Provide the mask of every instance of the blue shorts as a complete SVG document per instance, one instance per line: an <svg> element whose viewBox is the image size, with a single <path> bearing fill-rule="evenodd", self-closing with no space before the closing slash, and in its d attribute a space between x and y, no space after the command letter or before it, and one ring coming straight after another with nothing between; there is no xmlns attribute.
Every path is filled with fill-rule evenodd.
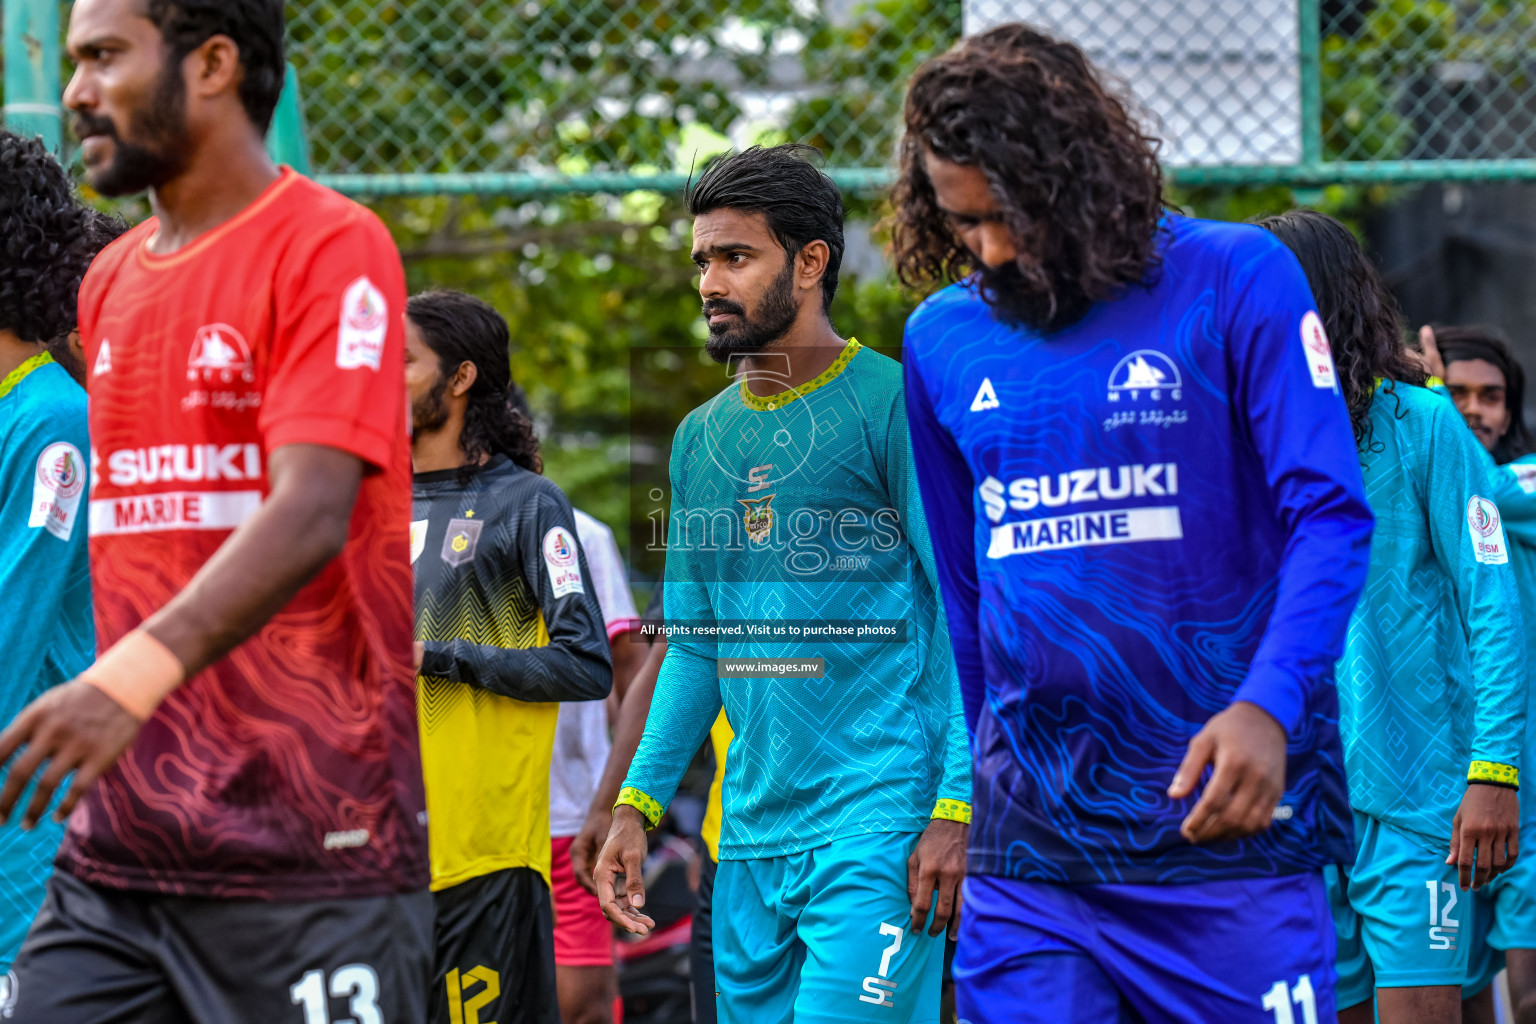
<svg viewBox="0 0 1536 1024"><path fill-rule="evenodd" d="M1468 978L1468 954L1475 908L1469 894L1459 891L1457 866L1444 864L1448 850L1433 851L1417 840L1373 818L1355 814L1356 863L1327 872L1330 904L1337 932L1339 1005L1346 1008L1373 998L1375 988L1462 985Z"/></svg>
<svg viewBox="0 0 1536 1024"><path fill-rule="evenodd" d="M1504 965L1504 952L1513 949L1536 950L1536 819L1521 824L1520 854L1512 868L1472 895L1474 908L1469 955L1468 980L1464 988L1464 996L1469 998L1486 988Z"/></svg>
<svg viewBox="0 0 1536 1024"><path fill-rule="evenodd" d="M1117 884L1065 886L976 875L967 880L959 944L954 963L958 1015L963 1024L1059 1024L1065 1022L1180 1024L1195 1021L1229 1024L1293 1024L1334 1020L1334 941L1321 874L1183 884Z"/></svg>
<svg viewBox="0 0 1536 1024"><path fill-rule="evenodd" d="M781 857L719 862L714 884L712 919L717 1007L720 1024L774 1024L863 1021L891 1024L938 1024L945 939L908 931L912 907L907 892L907 861L920 836L915 833L882 833L845 838L814 849Z"/></svg>

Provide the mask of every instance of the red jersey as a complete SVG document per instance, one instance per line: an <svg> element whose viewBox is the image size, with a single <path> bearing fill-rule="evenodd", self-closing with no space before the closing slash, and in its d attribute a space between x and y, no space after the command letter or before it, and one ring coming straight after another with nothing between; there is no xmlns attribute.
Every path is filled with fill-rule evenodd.
<svg viewBox="0 0 1536 1024"><path fill-rule="evenodd" d="M239 215L169 257L148 251L154 219L127 233L96 258L80 290L80 329L87 357L94 467L89 516L98 644L103 651L173 598L268 495L268 458L286 444L317 444L349 452L367 463L344 551L253 637L175 691L151 717L119 763L97 783L70 819L57 864L90 884L179 895L290 900L350 898L424 889L428 882L425 817L412 660L412 577L409 558L410 462L403 370L404 274L393 240L370 211L285 169L280 178Z"/></svg>

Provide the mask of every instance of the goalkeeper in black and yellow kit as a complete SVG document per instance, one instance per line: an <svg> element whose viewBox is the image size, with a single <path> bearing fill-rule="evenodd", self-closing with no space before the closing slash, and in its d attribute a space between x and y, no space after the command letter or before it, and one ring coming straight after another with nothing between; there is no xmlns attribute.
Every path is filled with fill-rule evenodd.
<svg viewBox="0 0 1536 1024"><path fill-rule="evenodd" d="M560 489L542 476L532 424L513 407L506 324L492 308L464 294L432 291L412 298L407 307L407 385L412 405L414 482L411 552L415 575L419 710L436 920L435 978L430 1013L431 1024L559 1024L552 931L548 787L551 753L560 702L607 697L612 675L604 620L591 588L570 505Z"/></svg>

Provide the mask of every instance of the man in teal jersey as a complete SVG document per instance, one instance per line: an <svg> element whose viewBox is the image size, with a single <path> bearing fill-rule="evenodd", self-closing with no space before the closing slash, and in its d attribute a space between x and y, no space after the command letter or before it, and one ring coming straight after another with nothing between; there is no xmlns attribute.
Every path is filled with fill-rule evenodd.
<svg viewBox="0 0 1536 1024"><path fill-rule="evenodd" d="M1532 438L1522 418L1526 375L1504 338L1493 328L1473 327L1421 328L1420 337L1431 374L1444 380L1445 388L1488 456L1491 498L1498 506L1510 544L1523 616L1527 666L1536 665L1536 455L1531 454ZM1511 1002L1517 1024L1536 1024L1536 800L1522 800L1521 843L1527 853L1476 896L1469 973L1462 1019L1470 1024L1495 1024L1491 980L1507 962ZM1536 750L1536 707L1528 706L1524 763L1529 765ZM1536 700L1536 686L1529 697Z"/></svg>
<svg viewBox="0 0 1536 1024"><path fill-rule="evenodd" d="M1481 887L1512 864L1518 851L1518 784L1526 718L1527 686L1514 572L1499 509L1490 496L1484 456L1448 401L1426 388L1426 374L1404 347L1396 305L1352 236L1339 222L1313 211L1296 211L1261 222L1296 253L1312 287L1353 422L1367 492L1376 520L1367 587L1351 621L1338 673L1342 732L1358 848L1355 862L1329 873L1338 944L1340 1024L1440 1024L1460 1021L1474 910L1462 891Z"/></svg>
<svg viewBox="0 0 1536 1024"><path fill-rule="evenodd" d="M721 1022L938 1021L945 927L955 925L970 810L970 760L958 684L912 463L899 364L836 334L828 316L843 248L841 197L831 181L804 160L802 146L750 150L714 163L688 193L711 355L742 378L687 417L674 438L666 589L670 642L648 721L594 872L607 915L633 933L652 927L642 912L645 829L655 825L723 706L735 732L727 760L712 914L717 1003ZM781 674L763 658L796 661L799 675Z"/></svg>
<svg viewBox="0 0 1536 1024"><path fill-rule="evenodd" d="M0 722L7 723L46 689L74 677L91 663L94 652L85 516L89 465L85 393L48 351L75 330L77 288L95 252L116 235L112 222L76 202L66 173L39 142L0 130L0 645L9 666L9 678L0 692ZM0 975L5 975L38 908L64 826L46 815L30 833L15 824L0 825ZM10 981L0 981L0 1016L9 1016Z"/></svg>

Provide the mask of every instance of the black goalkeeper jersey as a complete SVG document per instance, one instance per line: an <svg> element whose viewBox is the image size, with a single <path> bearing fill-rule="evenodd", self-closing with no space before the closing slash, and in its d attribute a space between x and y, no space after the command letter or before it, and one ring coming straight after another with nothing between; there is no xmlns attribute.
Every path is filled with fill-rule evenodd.
<svg viewBox="0 0 1536 1024"><path fill-rule="evenodd" d="M533 867L549 880L548 792L550 760L559 702L606 698L613 678L606 630L579 545L572 509L559 487L499 455L463 485L456 469L415 475L410 551L415 572L416 637L426 647L417 688L428 813L433 890L440 890L507 867Z"/></svg>

